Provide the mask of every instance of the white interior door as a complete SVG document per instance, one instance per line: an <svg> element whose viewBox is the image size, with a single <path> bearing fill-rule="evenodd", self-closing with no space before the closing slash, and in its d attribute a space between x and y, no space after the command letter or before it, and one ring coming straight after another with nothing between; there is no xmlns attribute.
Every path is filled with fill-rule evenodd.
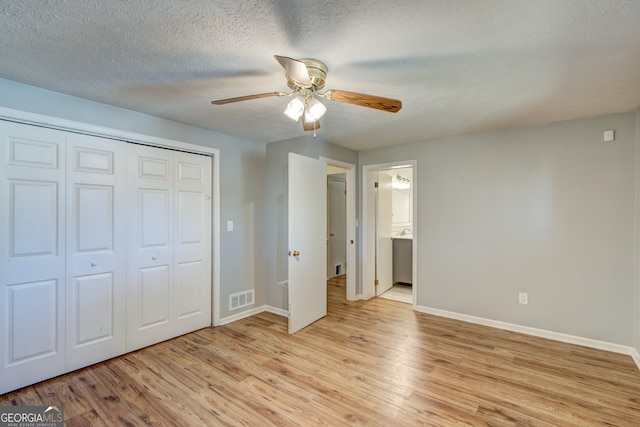
<svg viewBox="0 0 640 427"><path fill-rule="evenodd" d="M67 259L66 282L66 302L67 314L66 331L67 353L67 370L75 369L122 354L125 350L125 323L126 313L125 296L126 274L126 170L125 142L78 134L68 133L67 138L67 191L66 214L67 227L66 250Z"/></svg>
<svg viewBox="0 0 640 427"><path fill-rule="evenodd" d="M171 320L174 316L173 309L173 242L174 238L173 219L173 151L133 144L127 146L129 175L127 304L127 350L130 351L171 338L173 326Z"/></svg>
<svg viewBox="0 0 640 427"><path fill-rule="evenodd" d="M65 134L59 131L0 121L0 338L0 394L42 380L61 374L65 371L65 285L65 214Z"/></svg>
<svg viewBox="0 0 640 427"><path fill-rule="evenodd" d="M288 235L289 249L288 275L289 333L294 333L326 315L327 311L326 267L326 206L327 200L326 163L318 160L289 152L288 175Z"/></svg>
<svg viewBox="0 0 640 427"><path fill-rule="evenodd" d="M393 258L392 223L392 177L386 173L378 172L377 202L376 241L376 295L381 295L393 286L393 267L392 262Z"/></svg>
<svg viewBox="0 0 640 427"><path fill-rule="evenodd" d="M211 324L211 206L212 185L211 180L212 157L181 152L174 152L175 199L174 216L174 248L175 282L174 294L175 316L174 335L179 335L205 327Z"/></svg>
<svg viewBox="0 0 640 427"><path fill-rule="evenodd" d="M335 179L330 176L328 180L328 258L327 277L331 278L345 273L346 269L346 182Z"/></svg>

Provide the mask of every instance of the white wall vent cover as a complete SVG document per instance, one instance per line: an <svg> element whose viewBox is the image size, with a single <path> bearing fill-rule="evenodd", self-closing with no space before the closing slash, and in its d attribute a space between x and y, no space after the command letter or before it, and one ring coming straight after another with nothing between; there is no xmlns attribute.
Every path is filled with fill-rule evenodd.
<svg viewBox="0 0 640 427"><path fill-rule="evenodd" d="M229 310L234 310L248 306L249 306L254 304L254 289L229 295Z"/></svg>

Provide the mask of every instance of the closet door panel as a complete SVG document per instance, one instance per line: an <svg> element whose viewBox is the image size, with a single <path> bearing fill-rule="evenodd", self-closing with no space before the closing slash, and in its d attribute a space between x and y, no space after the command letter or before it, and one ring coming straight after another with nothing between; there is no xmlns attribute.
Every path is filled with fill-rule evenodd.
<svg viewBox="0 0 640 427"><path fill-rule="evenodd" d="M207 156L176 152L175 157L176 178L175 183L175 240L174 253L176 270L175 289L176 313L174 335L185 333L211 325L211 158Z"/></svg>
<svg viewBox="0 0 640 427"><path fill-rule="evenodd" d="M173 260L173 151L133 144L128 144L128 176L129 184L128 231L127 320L127 350L131 351L173 337L173 283L174 279Z"/></svg>
<svg viewBox="0 0 640 427"><path fill-rule="evenodd" d="M169 324L171 308L170 305L170 265L159 265L156 266L139 269L140 303L136 308L138 312L140 329L156 329L160 326ZM159 334L158 339L163 339L168 337Z"/></svg>
<svg viewBox="0 0 640 427"><path fill-rule="evenodd" d="M177 266L177 319L182 320L192 316L196 316L202 313L202 299L207 295L203 295L201 283L203 274L203 261L190 262L180 263Z"/></svg>
<svg viewBox="0 0 640 427"><path fill-rule="evenodd" d="M114 249L115 226L114 219L115 188L111 185L79 184L74 184L72 190L74 200L73 213L75 220L73 224L75 237L73 254L103 253L112 253Z"/></svg>
<svg viewBox="0 0 640 427"><path fill-rule="evenodd" d="M67 263L66 288L67 314L67 368L71 370L113 357L125 352L126 274L126 171L125 144L119 141L76 134L69 134L67 148L67 239L66 243Z"/></svg>
<svg viewBox="0 0 640 427"><path fill-rule="evenodd" d="M45 280L43 281L11 285L7 286L8 295L6 309L9 319L8 332L7 365L13 366L40 359L54 354L58 351L57 344L61 332L55 327L58 320L58 306L57 299L59 283L55 280Z"/></svg>
<svg viewBox="0 0 640 427"><path fill-rule="evenodd" d="M65 179L65 136L63 132L0 121L0 314L0 393L3 393L60 374L64 372L64 332L65 312L64 287L65 256L64 249L65 225L64 221Z"/></svg>
<svg viewBox="0 0 640 427"><path fill-rule="evenodd" d="M165 189L149 188L140 188L138 191L138 200L137 207L139 215L140 226L139 230L140 236L139 249L150 253L159 250L169 251L171 243L170 237L171 227L171 211L170 207L171 199L171 192Z"/></svg>
<svg viewBox="0 0 640 427"><path fill-rule="evenodd" d="M59 182L9 179L8 186L10 204L9 209L9 253L12 259L28 262L32 262L33 257L57 257L60 236L58 211L59 189Z"/></svg>
<svg viewBox="0 0 640 427"><path fill-rule="evenodd" d="M76 305L71 308L74 313L73 321L76 325L75 330L69 331L68 335L73 341L74 348L98 343L105 340L114 338L114 305L118 303L114 298L114 274L109 272L98 274L75 277L70 290L73 294L72 298Z"/></svg>

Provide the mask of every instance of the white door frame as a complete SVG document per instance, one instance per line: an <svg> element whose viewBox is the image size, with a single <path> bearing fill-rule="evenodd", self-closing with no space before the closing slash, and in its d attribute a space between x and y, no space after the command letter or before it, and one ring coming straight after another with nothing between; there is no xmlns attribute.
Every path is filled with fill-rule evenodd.
<svg viewBox="0 0 640 427"><path fill-rule="evenodd" d="M320 159L326 162L328 166L333 166L345 169L346 179L346 189L347 193L346 204L346 261L347 265L346 272L347 276L346 285L346 298L350 301L361 299L356 293L356 274L357 270L356 251L356 184L355 180L356 176L356 165L349 163L325 157L320 157Z"/></svg>
<svg viewBox="0 0 640 427"><path fill-rule="evenodd" d="M0 119L66 131L79 132L89 135L138 143L162 148L179 149L193 153L207 155L212 157L212 279L213 286L212 293L212 325L216 326L220 325L221 302L220 297L220 150L204 146L192 144L100 126L70 120L2 107L0 107Z"/></svg>
<svg viewBox="0 0 640 427"><path fill-rule="evenodd" d="M371 224L375 224L375 198L368 197L369 191L370 175L380 170L386 170L394 168L407 167L413 167L412 198L413 237L412 247L413 309L417 307L418 282L417 267L417 245L418 241L417 220L417 208L418 204L417 195L417 160L409 160L386 163L366 165L362 166L362 216L361 220L362 240L362 258L361 267L362 289L362 299L368 299L372 298L376 295L375 286L375 227L373 231L369 230Z"/></svg>

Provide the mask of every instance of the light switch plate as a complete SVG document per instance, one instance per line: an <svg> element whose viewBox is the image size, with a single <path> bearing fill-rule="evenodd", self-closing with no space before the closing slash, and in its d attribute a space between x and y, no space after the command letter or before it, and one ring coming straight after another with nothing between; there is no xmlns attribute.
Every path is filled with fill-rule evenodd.
<svg viewBox="0 0 640 427"><path fill-rule="evenodd" d="M233 231L234 227L233 221L227 221L227 231Z"/></svg>
<svg viewBox="0 0 640 427"><path fill-rule="evenodd" d="M604 131L604 141L606 142L610 142L615 140L615 134L614 130L606 130L608 131Z"/></svg>

